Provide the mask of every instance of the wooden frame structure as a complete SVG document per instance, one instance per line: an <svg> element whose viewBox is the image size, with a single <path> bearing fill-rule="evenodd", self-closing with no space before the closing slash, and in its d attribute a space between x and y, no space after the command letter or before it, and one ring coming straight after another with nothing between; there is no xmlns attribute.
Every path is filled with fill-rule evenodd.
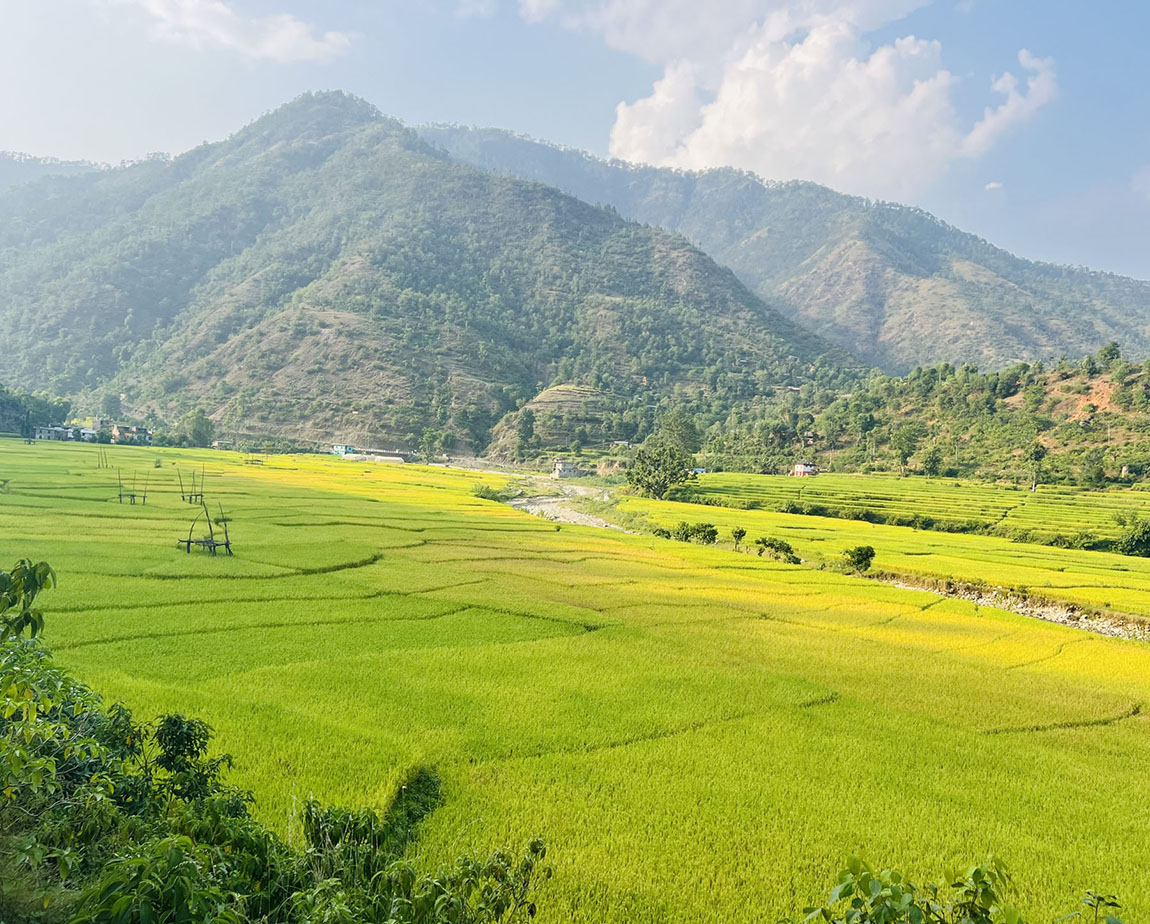
<svg viewBox="0 0 1150 924"><path fill-rule="evenodd" d="M123 504L126 497L131 505L135 505L139 496L141 505L146 505L149 476L146 474L142 494L137 494L136 489L136 477L133 473L132 486L130 490L126 492L119 469L117 472L119 491L119 503Z"/></svg>
<svg viewBox="0 0 1150 924"><path fill-rule="evenodd" d="M180 481L181 493L181 498L185 503L201 505L204 503L204 488L205 472L202 466L197 489L196 474L193 468L191 472L191 480L190 487L186 488L182 477L182 473L177 468L177 473Z"/></svg>
<svg viewBox="0 0 1150 924"><path fill-rule="evenodd" d="M205 502L201 501L201 510L191 524L186 539L177 540L177 545L182 547L186 553L190 553L193 546L208 552L212 555L218 555L221 548L228 557L233 555L227 524L227 519L220 504L221 524L224 530L222 539L218 538L215 532L210 514ZM208 528L208 535L197 538L193 536L196 526L203 516Z"/></svg>

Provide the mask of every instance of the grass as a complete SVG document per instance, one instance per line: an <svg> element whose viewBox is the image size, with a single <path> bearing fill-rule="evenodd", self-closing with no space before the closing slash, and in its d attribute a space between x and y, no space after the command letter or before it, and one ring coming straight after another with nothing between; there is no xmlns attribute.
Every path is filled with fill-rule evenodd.
<svg viewBox="0 0 1150 924"><path fill-rule="evenodd" d="M237 761L233 779L258 793L261 816L290 834L303 798L383 808L415 767L433 767L443 782L443 804L425 821L412 850L428 863L543 834L557 872L540 897L541 921L770 921L821 897L844 856L856 850L921 876L992 849L1010 861L1036 921L1072 908L1086 887L1120 894L1133 922L1150 916L1143 879L1150 862L1150 646L1104 638L921 592L672 541L548 523L471 494L477 481L503 489L501 476L408 466L363 465L318 457L272 457L264 466L244 466L240 455L110 447L113 466L152 475L146 507L115 503L115 477L87 447L0 441L0 471L12 481L0 500L0 563L24 556L51 561L62 579L45 598L49 642L81 678L144 715L174 709L206 717ZM938 540L947 567L976 578L997 569L1026 568L1070 593L1089 576L1099 594L1111 579L1150 573L1112 569L1114 557L1064 552L990 539L903 530L903 545L874 538L879 566L927 561L924 543ZM838 530L896 530L847 521L640 501L626 500L652 519L732 519L792 541L798 552L858 543ZM209 501L224 504L237 556L215 558L176 549L195 511L180 501L175 466L207 465Z"/></svg>

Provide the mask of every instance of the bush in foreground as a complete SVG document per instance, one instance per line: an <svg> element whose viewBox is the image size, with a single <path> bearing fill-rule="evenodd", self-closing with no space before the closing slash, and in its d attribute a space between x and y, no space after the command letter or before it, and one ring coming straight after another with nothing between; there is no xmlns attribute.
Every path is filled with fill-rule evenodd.
<svg viewBox="0 0 1150 924"><path fill-rule="evenodd" d="M501 849L485 859L465 857L433 875L422 873L403 858L423 818L440 803L438 779L430 768L415 768L384 813L323 807L309 800L304 812L305 849L294 849L250 816L251 795L223 782L231 757L210 755L211 728L202 721L176 714L141 724L122 706L104 708L96 694L54 664L39 640L23 638L23 628L37 632L44 622L34 604L38 590L50 583L50 568L23 562L11 572L0 572L0 616L8 635L0 644L0 920L8 924L56 924L235 924L254 920L272 924L495 924L534 914L533 892L540 876L547 878L543 841L533 839L518 856Z"/></svg>
<svg viewBox="0 0 1150 924"><path fill-rule="evenodd" d="M887 869L877 871L860 858L852 857L840 873L826 905L805 908L803 922L821 921L827 924L1027 924L1022 914L1009 900L1012 878L1004 863L992 856L985 863L960 870L946 870L944 882L919 887L897 871ZM1071 912L1058 920L1082 919L1085 924L1124 924L1111 911L1121 910L1116 896L1088 891L1080 903L1087 910Z"/></svg>

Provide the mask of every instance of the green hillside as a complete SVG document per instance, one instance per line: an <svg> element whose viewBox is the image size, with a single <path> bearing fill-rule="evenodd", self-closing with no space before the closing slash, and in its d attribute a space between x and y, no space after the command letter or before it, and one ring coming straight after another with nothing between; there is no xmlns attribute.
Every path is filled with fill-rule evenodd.
<svg viewBox="0 0 1150 924"><path fill-rule="evenodd" d="M1134 359L1150 356L1150 283L1119 276L1022 260L919 209L850 196L807 182L765 182L750 174L731 169L688 172L601 161L577 150L563 149L496 130L437 126L420 128L423 137L466 163L555 185L587 201L611 204L627 217L682 233L721 263L732 268L747 285L797 321L889 372L907 372L916 366L944 362L971 362L995 368L1014 362L1089 354L1111 340L1119 340Z"/></svg>
<svg viewBox="0 0 1150 924"><path fill-rule="evenodd" d="M225 432L413 445L429 433L442 446L481 448L498 420L552 384L583 385L607 395L614 413L642 411L684 392L704 401L715 420L746 397L815 381L834 384L855 360L778 314L682 237L634 223L539 184L493 175L452 161L365 102L337 92L303 96L227 138L177 157L20 187L0 196L0 316L10 345L0 358L0 380L18 388L82 396L81 405L120 395L124 412L169 421L196 404L205 407Z"/></svg>
<svg viewBox="0 0 1150 924"><path fill-rule="evenodd" d="M0 151L0 191L47 177L66 176L86 173L99 169L98 165L81 161L65 161L54 158L38 157L16 152Z"/></svg>

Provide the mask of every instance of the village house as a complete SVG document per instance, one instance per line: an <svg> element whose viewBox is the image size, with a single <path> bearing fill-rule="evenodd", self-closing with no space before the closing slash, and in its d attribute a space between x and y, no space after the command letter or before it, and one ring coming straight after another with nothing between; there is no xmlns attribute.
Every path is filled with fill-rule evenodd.
<svg viewBox="0 0 1150 924"><path fill-rule="evenodd" d="M120 424L113 424L111 430L111 442L115 444L126 443L132 443L140 445L150 445L153 439L150 432L146 427Z"/></svg>
<svg viewBox="0 0 1150 924"><path fill-rule="evenodd" d="M52 426L39 426L35 427L34 435L36 440L42 440L63 441L75 439L73 428L54 425Z"/></svg>
<svg viewBox="0 0 1150 924"><path fill-rule="evenodd" d="M553 461L551 476L556 479L581 477L584 473L571 461L557 459Z"/></svg>
<svg viewBox="0 0 1150 924"><path fill-rule="evenodd" d="M791 472L791 476L801 477L814 476L818 474L818 469L814 463L801 461L795 463Z"/></svg>

